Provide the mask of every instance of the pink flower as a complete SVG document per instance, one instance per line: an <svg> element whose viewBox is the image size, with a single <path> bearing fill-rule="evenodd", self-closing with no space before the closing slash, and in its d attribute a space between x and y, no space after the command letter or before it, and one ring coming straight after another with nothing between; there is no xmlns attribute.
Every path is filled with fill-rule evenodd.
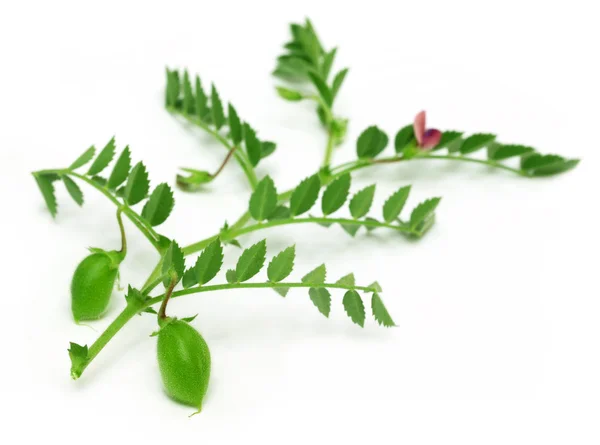
<svg viewBox="0 0 600 445"><path fill-rule="evenodd" d="M429 150L435 147L440 141L442 134L439 130L435 129L426 129L426 111L422 111L417 114L414 120L414 132L418 145L421 150Z"/></svg>

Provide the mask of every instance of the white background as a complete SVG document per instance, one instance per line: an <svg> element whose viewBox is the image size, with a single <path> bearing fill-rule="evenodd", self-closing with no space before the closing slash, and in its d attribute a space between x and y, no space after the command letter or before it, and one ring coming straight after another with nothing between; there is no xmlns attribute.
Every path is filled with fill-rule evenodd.
<svg viewBox="0 0 600 445"><path fill-rule="evenodd" d="M600 38L592 1L498 1L334 2L322 1L115 2L5 1L0 9L1 67L0 183L3 241L2 364L0 374L2 434L11 444L59 438L62 444L179 441L214 444L251 443L561 444L596 444L600 442L600 307L598 287L598 42ZM545 152L584 159L576 171L546 179L528 179L476 165L429 161L365 170L354 176L353 191L377 181L376 213L387 196L401 185L414 184L410 206L429 196L443 196L433 231L417 243L383 231L350 239L341 229L300 226L275 229L241 239L246 246L267 235L270 254L296 242L298 251L296 278L325 261L332 280L353 270L361 283L378 279L384 289L383 297L399 328L384 331L370 320L362 331L344 315L339 293L334 295L331 320L321 316L301 289L283 299L271 291L233 291L182 298L171 305L173 315L199 314L194 323L210 345L214 367L203 413L188 420L191 409L172 403L162 392L156 364L153 316L136 317L110 344L77 383L69 379L68 341L90 344L125 304L119 291L107 318L87 328L71 323L68 283L87 246L117 248L119 240L111 203L87 187L85 208L79 209L60 188L58 218L51 220L29 171L66 166L92 143L101 146L113 135L147 165L152 182L173 181L177 166L214 169L224 156L222 148L201 132L184 126L163 109L164 66L184 67L217 84L223 97L260 131L259 136L279 142L277 152L258 168L259 175L272 174L280 190L293 186L319 166L325 142L312 107L284 102L275 95L270 73L288 35L287 24L310 16L327 47L339 46L337 67L352 67L335 109L352 120L347 144L336 153L335 163L355 157L355 139L366 126L376 124L392 135L421 109L427 109L432 127L498 133L500 141L530 144ZM176 210L160 230L186 244L215 233L227 218L232 222L246 207L249 193L239 168L233 163L205 193L176 195ZM121 270L124 282L139 286L156 262L156 254L129 223L130 253ZM228 263L233 263L240 251L227 247Z"/></svg>

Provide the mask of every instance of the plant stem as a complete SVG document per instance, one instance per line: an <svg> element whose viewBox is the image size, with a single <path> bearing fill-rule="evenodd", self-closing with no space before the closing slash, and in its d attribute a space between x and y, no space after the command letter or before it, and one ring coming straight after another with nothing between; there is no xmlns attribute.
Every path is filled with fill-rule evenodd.
<svg viewBox="0 0 600 445"><path fill-rule="evenodd" d="M149 299L142 305L128 305L95 341L90 347L88 353L88 358L85 364L79 371L78 378L87 367L115 335L138 313L156 304L166 301L169 290L164 294ZM199 293L224 290L258 288L304 288L319 287L348 290L356 290L368 292L372 291L372 288L361 286L351 286L334 283L328 283L315 285L314 283L275 283L268 282L264 283L235 283L206 286L191 288L170 293L170 298L174 298Z"/></svg>
<svg viewBox="0 0 600 445"><path fill-rule="evenodd" d="M236 160L242 168L253 190L255 189L258 183L258 180L254 169L245 155L241 150L235 150L235 147L223 136L217 131L211 128L195 116L194 117L187 114L178 112L174 107L168 107L169 111L183 117L189 122L201 128L211 135L233 154Z"/></svg>
<svg viewBox="0 0 600 445"><path fill-rule="evenodd" d="M161 319L165 319L166 317L166 308L169 301L172 295L173 291L174 288L177 283L177 277L173 277L167 290L162 301L158 314L158 318Z"/></svg>
<svg viewBox="0 0 600 445"><path fill-rule="evenodd" d="M222 163L215 173L211 175L213 179L217 177L223 170L226 165L233 155L237 147L234 146L229 150L227 155Z"/></svg>
<svg viewBox="0 0 600 445"><path fill-rule="evenodd" d="M444 155L425 155L412 158L405 158L401 156L397 156L385 158L368 160L359 160L345 163L333 168L332 171L337 176L367 167L379 164L403 162L407 161L432 159L443 160L461 161L480 164L505 170L523 176L528 176L522 170L510 167L496 161L490 160L472 158L464 156Z"/></svg>
<svg viewBox="0 0 600 445"><path fill-rule="evenodd" d="M232 238L255 231L277 226L308 223L331 224L355 225L369 227L380 227L392 229L402 232L418 235L418 233L408 227L375 221L365 220L358 220L342 218L312 217L307 217L303 218L294 218L273 220L262 223L258 223L241 228L237 230L228 232L227 235Z"/></svg>
<svg viewBox="0 0 600 445"><path fill-rule="evenodd" d="M120 231L122 244L121 248L120 253L123 254L123 258L126 255L127 251L127 241L122 219L122 210L120 207L117 211L117 219Z"/></svg>
<svg viewBox="0 0 600 445"><path fill-rule="evenodd" d="M328 168L331 163L333 155L334 143L333 144L334 140L333 132L331 128L329 128L328 131L328 136L325 154L322 166L324 168Z"/></svg>

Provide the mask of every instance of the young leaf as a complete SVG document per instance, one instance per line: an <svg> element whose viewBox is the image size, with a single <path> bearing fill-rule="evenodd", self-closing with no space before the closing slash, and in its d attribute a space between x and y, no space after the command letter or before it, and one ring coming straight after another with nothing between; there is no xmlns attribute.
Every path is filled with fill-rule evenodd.
<svg viewBox="0 0 600 445"><path fill-rule="evenodd" d="M399 154L403 152L405 148L416 142L416 139L414 133L414 129L412 123L400 129L396 135L394 143L395 145L395 151Z"/></svg>
<svg viewBox="0 0 600 445"><path fill-rule="evenodd" d="M235 271L238 282L243 282L248 280L257 274L262 268L265 262L266 248L266 240L262 240L244 251L238 260Z"/></svg>
<svg viewBox="0 0 600 445"><path fill-rule="evenodd" d="M153 226L157 226L163 223L168 217L173 209L174 203L173 193L170 187L166 183L162 183L155 188L146 204L144 205L141 216Z"/></svg>
<svg viewBox="0 0 600 445"><path fill-rule="evenodd" d="M195 82L195 88L196 96L195 94L196 101L195 108L197 117L202 121L204 121L209 112L207 105L207 98L205 93L202 87L200 78L196 75Z"/></svg>
<svg viewBox="0 0 600 445"><path fill-rule="evenodd" d="M344 174L336 179L330 184L327 187L322 198L322 210L325 216L333 213L343 206L348 196L351 182L350 174Z"/></svg>
<svg viewBox="0 0 600 445"><path fill-rule="evenodd" d="M281 98L282 98L289 101L300 101L304 99L304 95L302 93L282 87L276 87L277 92Z"/></svg>
<svg viewBox="0 0 600 445"><path fill-rule="evenodd" d="M414 230L423 222L429 218L433 213L438 205L441 199L438 197L429 199L421 203L414 208L411 214L410 219L410 228Z"/></svg>
<svg viewBox="0 0 600 445"><path fill-rule="evenodd" d="M301 278L301 282L308 284L321 284L325 283L326 275L326 268L325 264L321 264L321 265L311 271Z"/></svg>
<svg viewBox="0 0 600 445"><path fill-rule="evenodd" d="M385 203L383 209L383 216L385 221L389 223L395 220L400 214L406 202L410 192L411 187L410 185L401 188L389 197Z"/></svg>
<svg viewBox="0 0 600 445"><path fill-rule="evenodd" d="M133 168L129 174L125 188L124 195L126 202L130 205L134 205L138 203L147 196L149 189L149 185L148 175L145 167L142 162L138 162Z"/></svg>
<svg viewBox="0 0 600 445"><path fill-rule="evenodd" d="M269 216L273 213L277 206L277 192L273 182L269 176L265 176L259 183L250 198L249 209L251 216L257 221L262 221L269 218Z"/></svg>
<svg viewBox="0 0 600 445"><path fill-rule="evenodd" d="M225 122L225 118L222 103L217 90L214 84L212 84L211 93L211 101L212 121L216 128L219 129L223 126Z"/></svg>
<svg viewBox="0 0 600 445"><path fill-rule="evenodd" d="M327 84L315 73L309 70L308 75L311 81L318 91L320 96L327 105L331 108L333 97L332 99L332 94Z"/></svg>
<svg viewBox="0 0 600 445"><path fill-rule="evenodd" d="M290 209L285 206L281 205L280 205L275 208L275 209L270 215L267 220L287 219L291 217Z"/></svg>
<svg viewBox="0 0 600 445"><path fill-rule="evenodd" d="M355 278L353 273L351 273L344 276L337 281L336 284L352 287L356 286L355 285Z"/></svg>
<svg viewBox="0 0 600 445"><path fill-rule="evenodd" d="M53 217L55 217L57 213L57 203L55 195L55 190L54 186L53 181L57 179L57 175L50 175L34 174L34 177L41 192L47 207Z"/></svg>
<svg viewBox="0 0 600 445"><path fill-rule="evenodd" d="M196 280L199 285L204 285L214 278L222 267L223 259L223 253L221 243L219 239L216 239L209 244L203 251L197 260L195 267Z"/></svg>
<svg viewBox="0 0 600 445"><path fill-rule="evenodd" d="M136 289L129 285L127 292L125 296L125 299L128 305L142 306L146 302L146 298L140 290Z"/></svg>
<svg viewBox="0 0 600 445"><path fill-rule="evenodd" d="M263 159L267 157L273 153L276 149L276 145L274 142L268 141L262 141L261 144L261 159Z"/></svg>
<svg viewBox="0 0 600 445"><path fill-rule="evenodd" d="M387 310L385 306L378 293L374 292L372 296L371 303L372 313L374 318L379 324L387 327L392 327L396 326L396 325Z"/></svg>
<svg viewBox="0 0 600 445"><path fill-rule="evenodd" d="M373 201L376 185L374 184L367 187L356 193L351 200L349 205L352 218L358 219L366 215L369 211Z"/></svg>
<svg viewBox="0 0 600 445"><path fill-rule="evenodd" d="M194 110L195 100L189 75L187 70L185 70L183 80L183 109L184 113L188 114L192 114Z"/></svg>
<svg viewBox="0 0 600 445"><path fill-rule="evenodd" d="M188 176L184 176L180 174L176 174L176 183L182 190L189 191L195 190L201 188L202 185L211 182L214 178L212 174L207 171L203 171L187 168L182 168L180 169L189 174Z"/></svg>
<svg viewBox="0 0 600 445"><path fill-rule="evenodd" d="M79 186L78 186L69 176L65 175L61 177L68 192L75 202L80 206L82 205L84 201L83 194Z"/></svg>
<svg viewBox="0 0 600 445"><path fill-rule="evenodd" d="M242 129L242 125L236 110L230 102L228 108L228 116L230 132L230 136L233 142L236 146L242 141L243 135Z"/></svg>
<svg viewBox="0 0 600 445"><path fill-rule="evenodd" d="M178 244L172 240L163 258L162 267L161 269L163 274L168 275L162 283L167 287L175 276L178 281L183 277L185 269L185 262L183 253Z"/></svg>
<svg viewBox="0 0 600 445"><path fill-rule="evenodd" d="M326 83L329 76L337 52L337 48L333 48L332 50L328 52L324 55L322 64L321 69L321 74L322 78Z"/></svg>
<svg viewBox="0 0 600 445"><path fill-rule="evenodd" d="M460 152L463 154L468 154L476 151L486 146L495 140L496 136L492 134L483 134L481 133L472 135L465 139L460 148Z"/></svg>
<svg viewBox="0 0 600 445"><path fill-rule="evenodd" d="M131 166L131 160L129 147L127 146L122 152L114 166L110 176L107 183L109 189L114 190L119 186L126 180L130 170Z"/></svg>
<svg viewBox="0 0 600 445"><path fill-rule="evenodd" d="M272 289L280 295L280 296L285 297L288 293L290 289L289 287L278 287Z"/></svg>
<svg viewBox="0 0 600 445"><path fill-rule="evenodd" d="M198 283L196 275L196 269L195 267L191 267L186 270L185 270L182 281L183 288L186 289L194 286L198 284Z"/></svg>
<svg viewBox="0 0 600 445"><path fill-rule="evenodd" d="M357 140L357 154L359 158L374 158L385 149L389 141L388 136L376 126L372 126L364 130Z"/></svg>
<svg viewBox="0 0 600 445"><path fill-rule="evenodd" d="M506 159L517 156L521 156L525 154L534 152L534 149L531 147L520 145L506 145L498 144L494 145L490 144L488 147L488 159L498 161Z"/></svg>
<svg viewBox="0 0 600 445"><path fill-rule="evenodd" d="M381 292L383 291L380 285L377 281L376 281L367 287L370 288L372 292Z"/></svg>
<svg viewBox="0 0 600 445"><path fill-rule="evenodd" d="M448 148L449 152L456 151L454 149L461 140L463 133L456 131L446 131L442 133L440 141L437 146L433 147L433 151L438 150L444 148Z"/></svg>
<svg viewBox="0 0 600 445"><path fill-rule="evenodd" d="M269 264L267 271L269 281L274 282L279 282L286 278L291 272L294 266L295 252L295 246L290 246L274 257Z"/></svg>
<svg viewBox="0 0 600 445"><path fill-rule="evenodd" d="M231 284L234 283L238 282L236 274L236 271L232 269L228 269L226 273L226 278L227 282Z"/></svg>
<svg viewBox="0 0 600 445"><path fill-rule="evenodd" d="M325 317L329 317L331 306L331 295L329 291L325 288L309 288L309 296L311 300L317 308Z"/></svg>
<svg viewBox="0 0 600 445"><path fill-rule="evenodd" d="M68 351L72 366L71 367L71 376L75 379L80 377L83 368L86 364L88 359L88 346L86 345L82 346L78 344L71 342Z"/></svg>
<svg viewBox="0 0 600 445"><path fill-rule="evenodd" d="M317 201L321 184L319 176L316 174L305 179L296 187L291 196L290 201L290 210L292 216L297 216L309 210L315 203Z"/></svg>
<svg viewBox="0 0 600 445"><path fill-rule="evenodd" d="M352 237L354 237L358 231L359 231L361 226L360 225L352 224L340 224L340 225L344 231Z"/></svg>
<svg viewBox="0 0 600 445"><path fill-rule="evenodd" d="M94 161L86 174L91 176L96 175L106 168L113 158L115 153L115 138L113 137L106 145Z"/></svg>
<svg viewBox="0 0 600 445"><path fill-rule="evenodd" d="M72 163L69 167L70 170L74 170L81 167L89 162L93 159L95 152L95 148L96 147L92 146L89 148Z"/></svg>
<svg viewBox="0 0 600 445"><path fill-rule="evenodd" d="M262 156L262 145L259 139L257 138L255 130L247 123L244 123L244 139L246 150L251 164L254 168L259 163Z"/></svg>
<svg viewBox="0 0 600 445"><path fill-rule="evenodd" d="M352 290L348 290L345 294L343 298L343 305L347 314L352 320L355 323L364 328L365 316L365 310L363 302L360 296L356 291Z"/></svg>
<svg viewBox="0 0 600 445"><path fill-rule="evenodd" d="M332 99L333 101L336 98L342 85L349 70L348 68L343 69L337 73L333 80L331 89Z"/></svg>

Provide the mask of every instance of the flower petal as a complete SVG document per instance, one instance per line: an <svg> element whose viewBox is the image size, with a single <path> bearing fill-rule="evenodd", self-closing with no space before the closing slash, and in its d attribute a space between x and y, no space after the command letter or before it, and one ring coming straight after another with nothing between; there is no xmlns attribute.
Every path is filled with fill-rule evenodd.
<svg viewBox="0 0 600 445"><path fill-rule="evenodd" d="M414 128L414 133L417 140L419 146L423 145L422 144L423 138L425 132L426 118L426 111L421 111L415 116L413 128Z"/></svg>
<svg viewBox="0 0 600 445"><path fill-rule="evenodd" d="M434 129L428 129L423 136L422 142L419 147L425 150L429 150L433 148L438 145L441 139L442 134L440 130Z"/></svg>

